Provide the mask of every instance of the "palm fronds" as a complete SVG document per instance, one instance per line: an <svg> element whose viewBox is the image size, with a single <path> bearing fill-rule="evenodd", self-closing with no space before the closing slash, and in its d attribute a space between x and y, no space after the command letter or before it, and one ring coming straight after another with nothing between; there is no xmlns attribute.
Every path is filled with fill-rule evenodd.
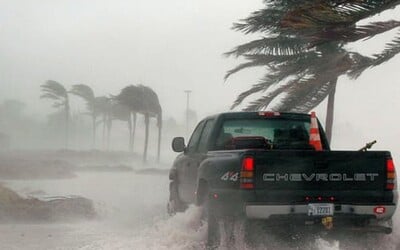
<svg viewBox="0 0 400 250"><path fill-rule="evenodd" d="M40 98L45 99L49 99L54 100L56 101L53 106L57 108L62 106L68 104L68 93L64 86L58 82L52 80L48 80L43 84L41 86L41 90L43 93L40 97Z"/></svg>
<svg viewBox="0 0 400 250"><path fill-rule="evenodd" d="M42 84L41 86L41 90L43 94L39 97L41 98L54 100L53 107L58 108L62 108L65 115L65 146L67 149L68 145L69 123L69 116L70 118L69 109L69 101L68 92L62 84L53 80L49 80Z"/></svg>
<svg viewBox="0 0 400 250"><path fill-rule="evenodd" d="M400 27L400 21L394 20L375 22L364 25L357 25L358 21L399 5L400 0L312 0L264 0L265 8L254 12L250 16L239 23L235 23L232 28L245 34L254 33L259 33L263 36L259 39L242 44L224 54L228 56L241 57L246 60L226 73L225 80L236 73L247 68L263 66L267 72L261 80L239 95L230 108L236 108L252 95L262 93L261 97L249 102L245 110L253 110L271 108L290 111L308 111L316 106L324 100L334 88L339 77L345 75L355 78L367 69L381 64L389 60L400 52L400 36L398 36L385 46L383 51L370 57L363 56L358 53L344 49L344 45L351 42L368 39L393 29ZM284 84L285 79L293 79ZM270 103L275 103L275 107L270 107Z"/></svg>
<svg viewBox="0 0 400 250"><path fill-rule="evenodd" d="M273 55L291 55L298 54L307 50L308 44L303 40L299 38L291 38L279 36L277 37L271 37L267 38L267 37L257 40L252 41L238 46L229 52L225 53L226 56L234 56L238 57L244 55L254 54Z"/></svg>
<svg viewBox="0 0 400 250"><path fill-rule="evenodd" d="M391 42L387 43L383 52L374 55L374 60L372 64L372 66L377 66L389 60L399 53L400 53L400 34L398 34Z"/></svg>
<svg viewBox="0 0 400 250"><path fill-rule="evenodd" d="M80 97L85 100L87 105L88 109L94 112L95 106L95 96L93 91L92 88L87 85L83 84L75 84L77 85L73 85L70 91L70 93Z"/></svg>

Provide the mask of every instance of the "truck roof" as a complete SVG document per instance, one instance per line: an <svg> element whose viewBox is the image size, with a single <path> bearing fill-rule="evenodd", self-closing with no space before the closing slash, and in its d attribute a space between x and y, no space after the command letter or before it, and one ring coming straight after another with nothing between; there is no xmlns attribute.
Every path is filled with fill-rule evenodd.
<svg viewBox="0 0 400 250"><path fill-rule="evenodd" d="M277 116L281 117L298 119L305 118L309 118L310 116L309 114L303 113L285 112L265 111L239 111L235 112L225 112L212 115L209 116L204 119L216 118L220 118L218 117L225 118L250 118L262 116Z"/></svg>

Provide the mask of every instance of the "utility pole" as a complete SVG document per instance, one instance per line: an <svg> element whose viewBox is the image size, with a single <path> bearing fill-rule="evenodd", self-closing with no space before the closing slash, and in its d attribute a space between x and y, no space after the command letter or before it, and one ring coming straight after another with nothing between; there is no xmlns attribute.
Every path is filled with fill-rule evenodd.
<svg viewBox="0 0 400 250"><path fill-rule="evenodd" d="M192 91L190 90L186 90L184 91L186 94L187 99L186 106L186 135L190 134L189 133L189 98Z"/></svg>

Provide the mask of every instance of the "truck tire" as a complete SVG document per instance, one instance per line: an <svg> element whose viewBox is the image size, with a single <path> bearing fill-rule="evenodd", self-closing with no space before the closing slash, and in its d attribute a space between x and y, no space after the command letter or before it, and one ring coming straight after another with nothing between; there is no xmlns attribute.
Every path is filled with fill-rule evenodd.
<svg viewBox="0 0 400 250"><path fill-rule="evenodd" d="M200 206L203 207L203 212L202 219L207 222L207 236L206 249L210 250L219 248L220 242L220 229L218 217L216 213L215 209L212 205L211 196L209 188L207 184L204 180L198 180L198 186L196 192L196 197L195 202L196 206Z"/></svg>
<svg viewBox="0 0 400 250"><path fill-rule="evenodd" d="M222 211L217 211L218 208L213 207L209 199L208 198L204 205L205 215L207 219L207 249L218 249L222 245L230 249L234 248L234 245L237 239L235 239L235 230L234 232L235 226L239 223L240 225L240 220L233 216L228 216L224 215Z"/></svg>
<svg viewBox="0 0 400 250"><path fill-rule="evenodd" d="M171 181L170 184L169 189L170 191L169 200L167 204L167 213L171 216L172 216L179 212L183 212L186 210L187 206L179 199L178 190L178 185L175 181Z"/></svg>
<svg viewBox="0 0 400 250"><path fill-rule="evenodd" d="M256 246L257 240L256 235L258 235L259 232L255 233L255 229L257 225L253 220L246 219L245 221L244 219L244 241L247 247L253 248Z"/></svg>
<svg viewBox="0 0 400 250"><path fill-rule="evenodd" d="M207 226L207 249L209 250L218 248L220 244L220 230L218 220L214 210L211 206L209 200L207 199L204 204L205 216L206 216L208 225Z"/></svg>

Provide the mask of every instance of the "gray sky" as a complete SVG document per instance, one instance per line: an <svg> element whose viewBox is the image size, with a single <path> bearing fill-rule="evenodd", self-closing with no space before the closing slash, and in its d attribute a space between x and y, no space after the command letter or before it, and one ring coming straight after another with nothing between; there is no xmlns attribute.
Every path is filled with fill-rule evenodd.
<svg viewBox="0 0 400 250"><path fill-rule="evenodd" d="M115 94L127 84L144 84L153 88L159 95L166 116L174 116L179 119L183 118L185 100L184 89L193 89L191 106L198 111L200 117L227 109L239 93L257 80L259 71L244 71L232 77L227 84L222 81L225 71L240 63L235 58L223 58L222 53L252 38L231 30L232 23L263 6L261 0L246 1L240 0L152 0L115 1L63 0L0 0L0 100L16 98L25 100L31 112L43 118L50 110L50 103L39 99L39 85L49 78L69 86L80 83L88 84L95 89L96 95ZM400 151L398 144L399 135L397 111L400 107L400 57L398 56L389 62L366 73L356 81L340 78L336 98L334 145L341 147L352 147L377 138L381 149L393 145L393 150ZM387 37L393 37L393 32L360 46L354 45L356 49L368 53L378 52ZM400 16L400 7L373 18L384 20ZM325 102L316 109L323 121L325 113ZM74 109L84 109L77 104L73 104Z"/></svg>
<svg viewBox="0 0 400 250"><path fill-rule="evenodd" d="M48 102L39 100L39 85L48 79L56 80L67 86L80 83L88 84L94 88L96 95L115 94L125 85L142 83L151 87L158 93L167 116L173 115L180 118L184 112L185 98L184 89L193 89L192 106L202 115L224 109L231 104L234 98L247 84L237 84L242 80L250 77L244 74L226 84L222 81L224 73L239 61L224 58L221 54L249 38L229 29L233 22L244 17L261 6L261 1L203 0L192 1L182 0L154 0L114 1L50 0L31 1L0 0L0 99L9 98L25 99L32 111L36 113L49 106Z"/></svg>

